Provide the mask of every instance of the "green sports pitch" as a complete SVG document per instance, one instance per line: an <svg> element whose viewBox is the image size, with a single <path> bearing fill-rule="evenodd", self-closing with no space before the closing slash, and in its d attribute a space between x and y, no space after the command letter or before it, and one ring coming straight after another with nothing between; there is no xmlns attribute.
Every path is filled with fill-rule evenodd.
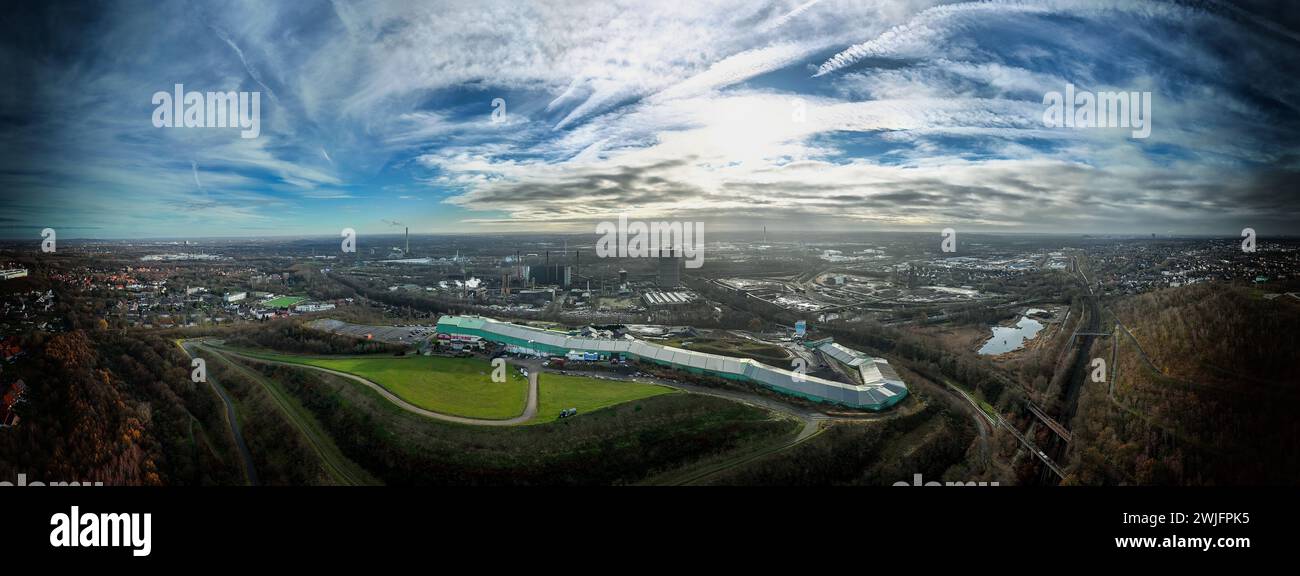
<svg viewBox="0 0 1300 576"><path fill-rule="evenodd" d="M264 302L263 305L272 308L288 308L307 300L307 297L286 296L282 296Z"/></svg>

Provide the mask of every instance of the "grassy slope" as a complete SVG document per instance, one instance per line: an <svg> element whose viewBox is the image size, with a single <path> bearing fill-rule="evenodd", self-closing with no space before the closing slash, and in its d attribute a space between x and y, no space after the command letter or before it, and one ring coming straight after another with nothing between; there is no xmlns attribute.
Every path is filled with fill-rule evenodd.
<svg viewBox="0 0 1300 576"><path fill-rule="evenodd" d="M628 382L602 380L584 377L546 373L539 375L539 407L537 416L529 424L555 421L560 411L567 408L577 408L580 415L599 409L631 401L674 392L671 388L657 385Z"/></svg>
<svg viewBox="0 0 1300 576"><path fill-rule="evenodd" d="M275 401L288 421L299 430L320 459L326 470L337 483L345 485L371 485L380 483L362 468L344 456L333 440L311 413L304 408L298 401L282 389L281 385L244 365L233 361L221 354L201 348L209 358L215 358L232 367L238 372L263 387Z"/></svg>
<svg viewBox="0 0 1300 576"><path fill-rule="evenodd" d="M506 419L522 413L527 391L527 380L511 368L507 383L490 383L490 366L482 360L471 358L413 357L392 357L384 356L335 358L245 352L252 356L312 365L355 374L372 380L415 405L442 413L483 418ZM580 414L634 400L672 392L670 388L649 384L609 381L578 376L543 373L539 381L539 408L537 417L529 423L554 422L564 408L577 408Z"/></svg>
<svg viewBox="0 0 1300 576"><path fill-rule="evenodd" d="M358 375L379 384L414 405L437 412L469 417L496 419L507 419L523 413L527 391L527 380L511 369L506 383L493 383L490 378L490 366L481 360L469 358L450 358L423 356L391 357L357 357L333 359L276 354L256 354L266 358L321 367Z"/></svg>
<svg viewBox="0 0 1300 576"><path fill-rule="evenodd" d="M369 389L336 376L290 367L261 364L253 366L297 395L338 440L343 452L390 485L593 485L630 483L713 455L765 445L796 432L797 422L773 418L764 410L721 399L690 394L663 394L606 408L547 425L492 428L445 423L405 412Z"/></svg>

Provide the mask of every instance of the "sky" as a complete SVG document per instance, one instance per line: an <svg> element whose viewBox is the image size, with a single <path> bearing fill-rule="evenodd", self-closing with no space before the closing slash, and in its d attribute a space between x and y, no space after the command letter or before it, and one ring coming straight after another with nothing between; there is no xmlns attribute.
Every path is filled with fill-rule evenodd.
<svg viewBox="0 0 1300 576"><path fill-rule="evenodd" d="M1300 9L1288 2L1162 2L1115 0L956 2L835 0L352 2L241 2L32 2L5 8L0 21L0 237L36 239L47 226L64 238L171 238L280 235L337 236L344 227L363 233L593 232L595 223L618 219L702 221L708 230L956 231L1238 235L1247 226L1264 236L1300 234ZM260 92L260 135L244 139L237 128L156 128L152 96L178 84L187 90ZM1045 95L1069 85L1088 92L1125 91L1151 93L1150 136L1136 139L1128 128L1069 128L1044 125Z"/></svg>

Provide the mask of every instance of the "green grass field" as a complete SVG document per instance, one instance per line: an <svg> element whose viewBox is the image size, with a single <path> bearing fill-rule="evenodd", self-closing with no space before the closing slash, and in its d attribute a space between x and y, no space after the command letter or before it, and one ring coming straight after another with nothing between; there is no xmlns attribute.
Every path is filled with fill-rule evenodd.
<svg viewBox="0 0 1300 576"><path fill-rule="evenodd" d="M251 350L239 350L248 356L321 367L357 375L373 381L414 405L441 413L477 418L508 419L522 414L526 402L527 380L513 367L509 368L507 383L491 383L490 366L485 360L474 358L448 358L433 356L358 356L334 358L271 353ZM538 415L528 424L554 422L564 408L578 408L579 415L625 402L674 392L671 388L649 384L603 380L579 376L542 373L539 377Z"/></svg>
<svg viewBox="0 0 1300 576"><path fill-rule="evenodd" d="M307 300L307 297L285 296L281 296L265 302L264 305L271 308L287 308Z"/></svg>
<svg viewBox="0 0 1300 576"><path fill-rule="evenodd" d="M528 381L511 368L506 383L491 383L489 364L482 360L470 358L451 358L424 356L392 357L386 356L341 358L335 359L277 354L255 354L276 360L305 364L351 373L373 381L414 405L437 412L468 417L494 419L508 419L519 415L524 411Z"/></svg>
<svg viewBox="0 0 1300 576"><path fill-rule="evenodd" d="M579 376L563 375L543 372L539 377L539 399L537 416L528 424L552 422L558 419L559 411L569 408L577 408L580 415L602 408L631 401L675 392L673 389L663 386L631 382L603 380Z"/></svg>

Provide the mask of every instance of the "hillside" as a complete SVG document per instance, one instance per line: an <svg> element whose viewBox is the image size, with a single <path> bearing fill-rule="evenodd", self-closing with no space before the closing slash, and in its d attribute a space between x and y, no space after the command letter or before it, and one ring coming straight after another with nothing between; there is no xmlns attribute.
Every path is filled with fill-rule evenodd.
<svg viewBox="0 0 1300 576"><path fill-rule="evenodd" d="M38 337L29 342L30 357L7 369L18 371L29 384L29 403L22 405L23 424L0 435L0 478L12 479L21 474L42 482L102 482L109 485L229 484L239 476L217 399L206 388L195 385L188 377L188 360L172 342L154 336L75 332Z"/></svg>
<svg viewBox="0 0 1300 576"><path fill-rule="evenodd" d="M1100 339L1091 354L1108 359L1115 381L1113 396L1107 384L1090 384L1083 392L1074 425L1075 441L1072 457L1075 483L1183 484L1200 485L1235 484L1294 484L1300 476L1300 452L1293 441L1300 436L1300 423L1292 413L1300 398L1300 339L1294 329L1300 325L1300 304L1290 298L1266 299L1254 288L1213 284L1167 289L1115 302L1110 310L1129 331L1117 330L1118 339Z"/></svg>

